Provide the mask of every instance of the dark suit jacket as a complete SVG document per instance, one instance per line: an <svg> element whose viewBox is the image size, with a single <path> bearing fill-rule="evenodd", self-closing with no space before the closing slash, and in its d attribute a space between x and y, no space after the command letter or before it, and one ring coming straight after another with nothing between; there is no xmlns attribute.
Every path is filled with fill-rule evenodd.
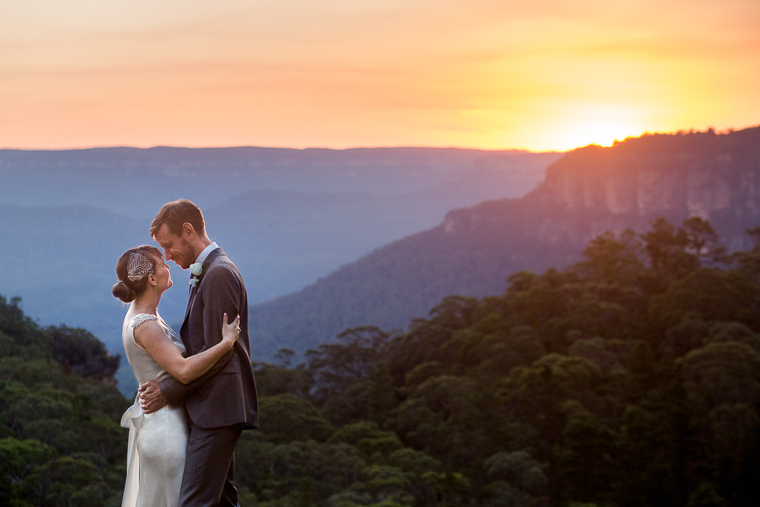
<svg viewBox="0 0 760 507"><path fill-rule="evenodd" d="M210 253L203 265L203 272L198 283L191 289L185 318L179 333L190 355L196 354L220 342L223 314L227 313L230 322L240 313L241 333L232 350L205 374L186 385L171 377L160 382L161 392L171 404L185 403L188 414L193 423L204 428L213 428L242 424L246 428L258 428L258 408L256 386L251 361L248 328L248 311L247 294L244 282L238 270L221 249L217 248Z"/></svg>

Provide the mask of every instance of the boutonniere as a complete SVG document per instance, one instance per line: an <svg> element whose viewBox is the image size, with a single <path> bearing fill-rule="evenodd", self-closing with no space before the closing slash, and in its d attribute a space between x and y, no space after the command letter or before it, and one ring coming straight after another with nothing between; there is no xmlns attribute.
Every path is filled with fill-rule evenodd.
<svg viewBox="0 0 760 507"><path fill-rule="evenodd" d="M200 263L192 263L189 268L192 275L190 281L189 279L189 283L193 288L197 284L201 275L203 271L203 265Z"/></svg>

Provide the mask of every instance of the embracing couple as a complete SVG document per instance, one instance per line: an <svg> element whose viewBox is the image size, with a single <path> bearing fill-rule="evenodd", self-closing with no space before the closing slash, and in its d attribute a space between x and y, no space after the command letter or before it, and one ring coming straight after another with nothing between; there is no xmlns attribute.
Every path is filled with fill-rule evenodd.
<svg viewBox="0 0 760 507"><path fill-rule="evenodd" d="M116 269L119 282L113 286L113 295L130 305L122 329L123 346L132 370L140 385L138 399L122 418L122 426L130 428L127 475L122 507L238 506L237 493L234 483L234 449L243 430L259 426L256 387L251 362L248 332L248 309L246 288L238 270L221 249L207 237L202 210L186 199L164 204L151 225L150 235L164 250L166 259L157 248L145 245L130 249L119 258ZM157 309L161 296L172 284L168 260L192 272L186 313L178 336L161 318Z"/></svg>

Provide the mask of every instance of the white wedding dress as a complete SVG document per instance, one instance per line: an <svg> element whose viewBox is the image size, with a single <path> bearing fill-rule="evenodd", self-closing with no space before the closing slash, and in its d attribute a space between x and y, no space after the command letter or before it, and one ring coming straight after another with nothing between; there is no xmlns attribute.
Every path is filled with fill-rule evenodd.
<svg viewBox="0 0 760 507"><path fill-rule="evenodd" d="M177 507L184 467L188 434L187 415L184 406L167 406L153 414L143 414L137 399L134 405L122 416L121 425L129 429L129 437L126 480L122 507ZM147 314L138 314L129 320L125 319L122 336L125 351L132 370L139 383L155 380L159 381L169 375L153 358L147 351L135 342L134 330L148 320L157 320L185 356L185 348L178 335L171 330L160 317Z"/></svg>

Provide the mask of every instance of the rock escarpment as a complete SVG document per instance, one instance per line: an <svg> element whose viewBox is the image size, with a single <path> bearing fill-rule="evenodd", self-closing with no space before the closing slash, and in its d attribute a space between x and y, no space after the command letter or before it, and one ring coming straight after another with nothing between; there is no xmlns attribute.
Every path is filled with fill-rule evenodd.
<svg viewBox="0 0 760 507"><path fill-rule="evenodd" d="M581 245L606 230L619 231L626 228L642 230L654 219L662 216L676 224L695 216L708 220L719 231L726 246L733 249L747 247L746 229L760 224L760 127L719 135L712 130L702 133L648 135L619 142L609 148L590 146L574 150L548 168L544 183L522 200L519 215L506 214L507 201L488 202L470 209L451 212L446 218L443 228L449 233L461 232L488 222L523 221L526 235L549 241L567 241L574 245Z"/></svg>

